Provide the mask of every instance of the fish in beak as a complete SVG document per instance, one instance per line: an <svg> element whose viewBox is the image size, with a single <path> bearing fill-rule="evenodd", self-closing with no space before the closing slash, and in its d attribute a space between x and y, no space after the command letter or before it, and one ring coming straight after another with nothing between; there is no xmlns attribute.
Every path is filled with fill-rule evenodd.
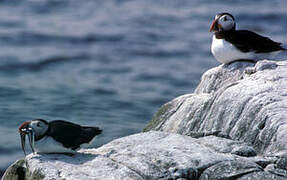
<svg viewBox="0 0 287 180"><path fill-rule="evenodd" d="M34 131L30 126L29 128L30 122L31 121L26 121L28 122L24 122L19 128L19 130L21 141L21 146L23 151L26 157L26 151L25 147L26 135L28 135L28 138L30 146L34 154L35 151L34 148L35 135Z"/></svg>

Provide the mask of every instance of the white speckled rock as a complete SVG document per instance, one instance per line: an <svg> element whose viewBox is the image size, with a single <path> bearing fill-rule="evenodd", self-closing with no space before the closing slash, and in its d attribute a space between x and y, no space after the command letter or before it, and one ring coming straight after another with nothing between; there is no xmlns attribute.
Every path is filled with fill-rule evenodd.
<svg viewBox="0 0 287 180"><path fill-rule="evenodd" d="M22 164L18 162L7 171L4 179L13 179L13 172L15 177L19 177L24 174L22 169L26 169L26 179L47 179L86 180L95 179L108 180L115 179L119 180L128 179L140 180L151 179L211 179L209 178L225 179L229 178L233 179L247 174L252 177L261 172L255 179L265 179L264 176L269 177L281 177L276 175L272 175L274 167L270 166L270 172L265 172L263 167L267 165L274 165L276 158L243 157L230 153L232 149L246 144L230 140L226 141L222 138L213 136L208 136L196 139L189 136L162 132L150 131L151 132L137 134L115 140L97 149L90 149L82 150L77 154L73 156L40 154L36 155L31 154L26 157L26 168L18 167ZM18 175L19 169L22 171ZM220 144L222 146L216 147Z"/></svg>
<svg viewBox="0 0 287 180"><path fill-rule="evenodd" d="M146 126L145 131L154 130L184 134L188 134L191 132L199 132L220 131L234 140L240 140L252 145L259 154L265 155L286 154L287 150L287 61L280 61L278 62L265 60L260 61L255 64L250 62L237 62L227 65L221 65L206 72L203 77L194 94L183 95L162 106L151 122Z"/></svg>

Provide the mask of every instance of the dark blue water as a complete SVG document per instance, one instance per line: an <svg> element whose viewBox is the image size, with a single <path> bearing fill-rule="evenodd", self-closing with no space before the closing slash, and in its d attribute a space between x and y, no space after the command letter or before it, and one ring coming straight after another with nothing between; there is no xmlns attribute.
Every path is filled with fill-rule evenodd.
<svg viewBox="0 0 287 180"><path fill-rule="evenodd" d="M100 126L105 132L90 147L96 147L113 139L135 133L140 132L162 104L180 95L192 92L198 83L203 72L210 68L218 65L210 52L211 35L208 31L214 15L219 12L228 11L235 15L239 28L249 29L271 37L275 40L287 43L287 0L233 1L182 0L178 1L170 0L135 0L131 1L123 0L84 0L0 0L0 7L0 163L0 169L4 170L8 165L18 158L23 158L17 128L22 122L36 118L41 118L49 120L59 119L68 120L79 124ZM279 57L284 60L284 54Z"/></svg>

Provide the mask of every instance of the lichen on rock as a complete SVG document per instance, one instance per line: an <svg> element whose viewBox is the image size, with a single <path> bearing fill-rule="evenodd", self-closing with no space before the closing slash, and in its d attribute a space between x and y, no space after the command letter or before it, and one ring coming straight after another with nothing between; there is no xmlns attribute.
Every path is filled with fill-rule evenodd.
<svg viewBox="0 0 287 180"><path fill-rule="evenodd" d="M25 179L26 168L25 167L25 160L23 159L19 159L21 160L17 160L15 163L8 167L4 174L2 179L5 180L21 180Z"/></svg>

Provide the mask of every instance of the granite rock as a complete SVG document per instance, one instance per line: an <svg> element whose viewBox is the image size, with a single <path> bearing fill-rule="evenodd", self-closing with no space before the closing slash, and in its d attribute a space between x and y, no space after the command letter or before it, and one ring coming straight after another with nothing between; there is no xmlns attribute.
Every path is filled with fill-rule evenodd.
<svg viewBox="0 0 287 180"><path fill-rule="evenodd" d="M154 130L177 133L187 135L193 132L199 133L202 132L220 132L227 135L233 140L242 141L250 145L256 150L257 154L264 155L275 155L286 154L287 146L287 60L279 62L264 60L256 63L248 62L236 62L211 69L204 74L200 83L194 93L181 96L163 105L155 115L153 119L146 127L144 131Z"/></svg>
<svg viewBox="0 0 287 180"><path fill-rule="evenodd" d="M78 154L71 156L56 154L30 154L25 158L25 162L21 168L25 169L24 178L22 173L22 179L74 179L83 179L87 180L92 179L133 179L137 180L152 179L230 179L247 177L254 177L254 179L262 179L263 176L272 177L280 179L282 176L282 172L273 173L278 159L274 158L254 157L245 157L230 153L231 151L228 146L232 144L233 147L241 146L245 143L239 142L234 142L230 139L227 144L222 143L224 138L213 136L214 135L198 138L193 138L189 136L163 132L151 131L149 132L136 134L115 140L97 149L81 149ZM11 165L10 172L6 172L6 179L20 175L15 174L16 170L12 170L15 165ZM273 167L266 171L264 167ZM216 146L222 144L220 148Z"/></svg>
<svg viewBox="0 0 287 180"><path fill-rule="evenodd" d="M265 169L273 175L267 175L265 171L251 174L246 171L246 175L242 176L245 172L235 171L239 174L238 179L250 179L259 176L263 179L275 179L287 178L286 174L287 166L287 65L287 61L275 61L263 60L256 63L239 61L229 64L221 65L209 70L203 75L200 83L194 93L181 96L163 105L144 129L145 132L152 130L177 133L184 135L189 135L197 138L212 135L219 137L226 137L220 143L214 144L213 140L207 141L215 150L247 157L259 156L264 157L276 157L278 161L273 164L267 166L265 160L257 162ZM212 172L221 171L221 164L219 168L213 166L213 170L204 172L201 178L208 177L213 177ZM237 162L231 163L227 162L228 166L235 166ZM243 145L237 145L240 141ZM232 146L234 142L237 146ZM247 168L250 165L245 164Z"/></svg>

